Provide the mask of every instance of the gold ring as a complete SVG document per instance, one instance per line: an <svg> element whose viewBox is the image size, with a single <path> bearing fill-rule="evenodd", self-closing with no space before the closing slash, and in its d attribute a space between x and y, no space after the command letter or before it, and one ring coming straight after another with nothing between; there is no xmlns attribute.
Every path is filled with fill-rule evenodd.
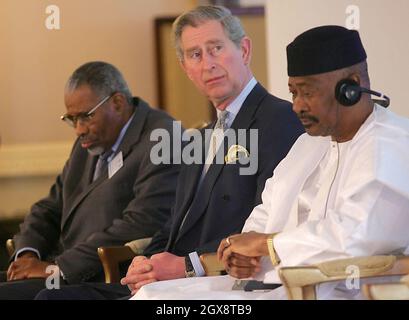
<svg viewBox="0 0 409 320"><path fill-rule="evenodd" d="M228 244L229 247L231 244L230 239L228 236L226 239L226 243Z"/></svg>

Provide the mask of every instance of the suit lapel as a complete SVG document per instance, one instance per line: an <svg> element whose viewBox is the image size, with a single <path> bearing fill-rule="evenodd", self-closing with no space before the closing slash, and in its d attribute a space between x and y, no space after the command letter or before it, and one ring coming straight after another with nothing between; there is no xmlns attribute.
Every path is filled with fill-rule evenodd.
<svg viewBox="0 0 409 320"><path fill-rule="evenodd" d="M130 124L116 153L122 152L123 162L131 151L133 147L139 140L150 109L144 101L140 99L134 99L134 104L136 105L135 114ZM87 178L88 179L85 187L81 193L73 199L71 208L69 209L68 214L64 215L62 222L62 228L78 206L88 194L104 182L108 177L108 165L101 174L98 179L92 182L92 179L96 162L98 157L87 156L86 167L88 171Z"/></svg>
<svg viewBox="0 0 409 320"><path fill-rule="evenodd" d="M209 169L199 189L197 190L196 195L190 208L190 212L178 235L178 239L189 230L197 221L205 211L209 202L210 196L215 184L223 169L226 164L212 164ZM236 131L236 135L238 129L249 129L254 120L254 116L262 100L268 93L260 84L257 84L245 100L230 129ZM230 146L225 138L224 145L224 149L219 151L224 152L223 159L227 153ZM181 212L187 213L188 207L186 210Z"/></svg>
<svg viewBox="0 0 409 320"><path fill-rule="evenodd" d="M198 186L203 170L204 163L205 159L205 154L206 142L201 144L202 152L202 158L200 164L193 164L185 166L186 170L184 174L187 178L186 178L184 186L184 190L186 190L186 193L184 193L182 203L178 210L177 209L178 214L175 218L175 225L179 227L186 213L191 205L194 198L198 191ZM207 129L211 129L215 124L214 122L201 130L200 129L202 141L205 141L205 133ZM190 143L194 143L194 141L190 141Z"/></svg>

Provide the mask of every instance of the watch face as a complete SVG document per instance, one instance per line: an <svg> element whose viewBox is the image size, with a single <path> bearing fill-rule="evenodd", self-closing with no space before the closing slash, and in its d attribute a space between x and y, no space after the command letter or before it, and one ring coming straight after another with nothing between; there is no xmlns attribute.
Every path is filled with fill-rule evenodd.
<svg viewBox="0 0 409 320"><path fill-rule="evenodd" d="M194 271L194 269L190 259L187 255L185 258L185 268L186 272L190 272Z"/></svg>

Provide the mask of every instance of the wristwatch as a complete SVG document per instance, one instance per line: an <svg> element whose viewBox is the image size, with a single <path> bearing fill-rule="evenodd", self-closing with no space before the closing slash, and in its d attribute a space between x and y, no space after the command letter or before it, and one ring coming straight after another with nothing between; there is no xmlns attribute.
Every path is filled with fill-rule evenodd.
<svg viewBox="0 0 409 320"><path fill-rule="evenodd" d="M194 268L190 259L189 256L185 256L185 277L189 278L190 277L196 277L196 274Z"/></svg>
<svg viewBox="0 0 409 320"><path fill-rule="evenodd" d="M280 262L280 260L274 248L273 240L274 238L278 233L273 233L275 234L271 234L267 239L267 245L270 257L271 263L272 261L273 266L277 266Z"/></svg>

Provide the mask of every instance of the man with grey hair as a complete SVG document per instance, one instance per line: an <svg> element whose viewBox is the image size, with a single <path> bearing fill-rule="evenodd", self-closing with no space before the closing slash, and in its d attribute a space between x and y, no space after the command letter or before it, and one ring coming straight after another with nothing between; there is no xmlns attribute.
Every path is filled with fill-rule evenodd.
<svg viewBox="0 0 409 320"><path fill-rule="evenodd" d="M223 165L213 162L207 167L208 160L203 167L186 166L182 167L178 185L195 186L187 192L176 192L176 206L172 216L172 225L167 231L167 245L165 251L149 258L139 256L134 259L125 278L120 283L128 285L133 295L144 285L156 281L205 275L199 259L199 254L216 251L220 237L235 230L240 230L252 209L261 202L261 194L266 180L272 173L275 167L287 153L296 139L303 131L300 123L291 109L291 104L271 95L255 80L250 67L252 50L251 39L247 37L239 19L226 8L219 6L200 6L178 17L173 26L174 42L181 66L189 78L196 86L211 102L217 111L218 121L208 128L215 128L225 119L226 130L231 132L257 130L259 140L256 147L247 141L245 146L238 142L238 147L249 151L258 161L257 172L247 176L240 173L240 163L231 164L226 161ZM218 136L214 129L208 149L212 157L211 149ZM225 151L235 144L228 142Z"/></svg>
<svg viewBox="0 0 409 320"><path fill-rule="evenodd" d="M151 237L168 219L174 199L179 166L174 164L154 165L148 156L155 142L150 141L150 133L156 129L172 130L174 120L163 112L152 109L142 99L133 97L123 77L116 67L104 62L89 62L78 68L69 79L65 91L65 104L68 112L60 118L74 128L78 137L63 170L52 187L48 196L34 204L14 240L15 250L7 274L7 282L0 283L0 299L32 299L46 284L46 278L52 273L59 281L60 285L91 281L96 282L104 280L103 270L97 254L98 247L120 245L135 239Z"/></svg>

